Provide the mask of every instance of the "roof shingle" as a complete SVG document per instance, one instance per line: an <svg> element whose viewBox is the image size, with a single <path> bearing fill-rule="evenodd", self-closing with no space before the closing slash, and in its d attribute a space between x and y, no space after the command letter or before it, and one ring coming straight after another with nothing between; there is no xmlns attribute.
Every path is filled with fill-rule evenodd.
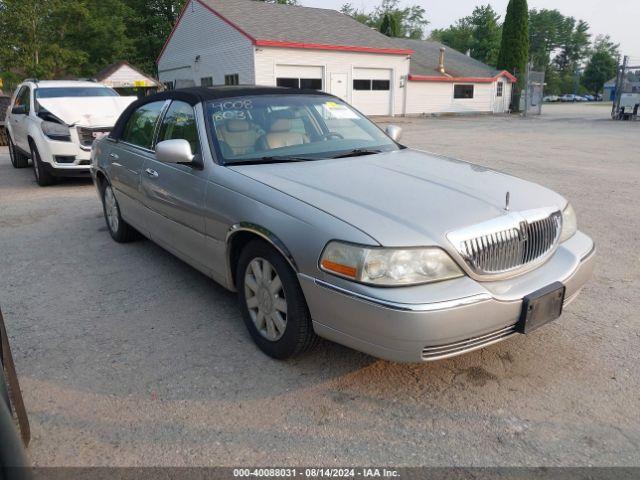
<svg viewBox="0 0 640 480"><path fill-rule="evenodd" d="M252 0L198 0L248 36L258 45L268 46L275 43L290 44L295 44L299 47L306 46L310 48L322 46L339 47L359 47L363 52L368 50L402 54L410 53L408 48L400 41L388 37L335 10L264 3Z"/></svg>

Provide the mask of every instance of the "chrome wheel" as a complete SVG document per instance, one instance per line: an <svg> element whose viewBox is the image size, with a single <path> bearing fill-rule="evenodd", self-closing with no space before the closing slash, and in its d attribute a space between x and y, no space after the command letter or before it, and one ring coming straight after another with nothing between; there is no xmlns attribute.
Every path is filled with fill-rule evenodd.
<svg viewBox="0 0 640 480"><path fill-rule="evenodd" d="M251 318L258 332L267 340L275 342L282 338L285 332L287 324L287 304L283 287L281 280L273 266L266 260L262 258L256 258L251 261L246 270L244 281L244 285L246 304Z"/></svg>
<svg viewBox="0 0 640 480"><path fill-rule="evenodd" d="M110 230L114 234L118 232L119 222L119 213L117 203L111 187L107 186L104 193L104 203L105 213L108 225Z"/></svg>

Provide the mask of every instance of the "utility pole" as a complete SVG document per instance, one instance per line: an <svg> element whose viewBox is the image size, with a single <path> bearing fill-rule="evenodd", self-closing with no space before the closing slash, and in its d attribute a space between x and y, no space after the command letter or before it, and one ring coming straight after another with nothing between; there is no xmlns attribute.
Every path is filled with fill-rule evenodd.
<svg viewBox="0 0 640 480"><path fill-rule="evenodd" d="M613 119L617 119L619 115L620 104L621 96L625 78L629 60L629 56L625 55L623 59L623 64L619 67L616 79L615 94L615 98L612 107L612 111L611 115Z"/></svg>

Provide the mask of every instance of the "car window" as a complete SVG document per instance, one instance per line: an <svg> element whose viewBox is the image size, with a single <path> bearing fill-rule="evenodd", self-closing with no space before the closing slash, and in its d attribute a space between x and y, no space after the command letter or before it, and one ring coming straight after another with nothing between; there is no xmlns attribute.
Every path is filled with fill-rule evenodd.
<svg viewBox="0 0 640 480"><path fill-rule="evenodd" d="M401 148L368 119L337 98L321 95L274 94L270 95L239 97L207 102L205 106L209 128L213 129L214 147L226 163L267 161L274 156L299 156L312 159L327 158L358 149L389 151Z"/></svg>
<svg viewBox="0 0 640 480"><path fill-rule="evenodd" d="M174 139L183 139L188 141L194 154L199 153L199 146L197 130L194 110L192 106L184 102L178 101L173 101L166 113L163 120L158 138L158 142Z"/></svg>
<svg viewBox="0 0 640 480"><path fill-rule="evenodd" d="M30 90L28 86L23 86L19 92L16 98L14 106L26 106L27 115L30 111Z"/></svg>
<svg viewBox="0 0 640 480"><path fill-rule="evenodd" d="M158 101L141 106L131 114L124 129L121 140L130 144L148 149L152 148L153 144L155 129L159 117L165 104L165 101Z"/></svg>
<svg viewBox="0 0 640 480"><path fill-rule="evenodd" d="M37 88L35 92L35 98L38 99L50 98L89 97L115 97L120 95L116 91L110 88L104 87L50 87L46 88Z"/></svg>

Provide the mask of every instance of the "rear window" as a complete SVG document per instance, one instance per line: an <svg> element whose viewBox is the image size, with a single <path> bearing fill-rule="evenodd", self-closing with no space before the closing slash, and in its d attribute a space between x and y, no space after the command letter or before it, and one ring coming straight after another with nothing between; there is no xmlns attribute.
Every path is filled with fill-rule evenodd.
<svg viewBox="0 0 640 480"><path fill-rule="evenodd" d="M52 87L48 88L37 88L35 91L35 99L54 98L85 97L110 97L119 96L117 92L111 88L101 87Z"/></svg>

